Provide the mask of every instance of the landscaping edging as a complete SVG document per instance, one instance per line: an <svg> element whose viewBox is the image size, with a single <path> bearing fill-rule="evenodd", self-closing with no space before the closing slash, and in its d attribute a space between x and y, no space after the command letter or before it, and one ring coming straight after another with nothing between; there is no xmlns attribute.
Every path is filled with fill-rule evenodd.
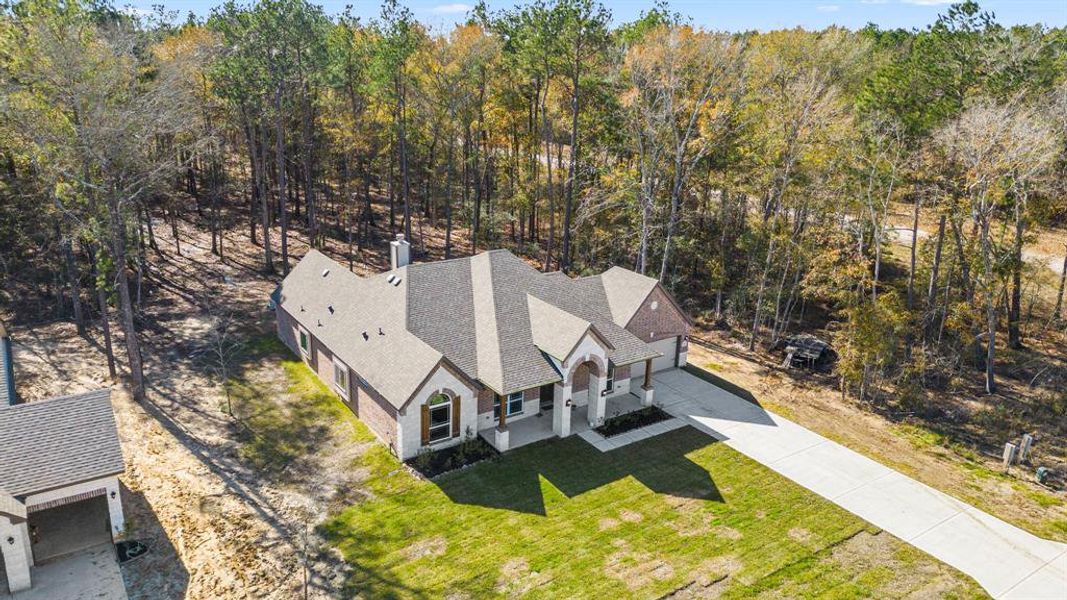
<svg viewBox="0 0 1067 600"><path fill-rule="evenodd" d="M671 417L666 420L660 421L607 438L594 430L586 430L577 435L601 452L607 452L630 444L648 439L667 432L682 428L688 425L685 421L676 417Z"/></svg>
<svg viewBox="0 0 1067 600"><path fill-rule="evenodd" d="M487 442L479 436L472 436L459 444L429 451L402 462L412 473L421 478L432 480L442 475L463 469L500 455L500 453Z"/></svg>
<svg viewBox="0 0 1067 600"><path fill-rule="evenodd" d="M672 416L657 406L653 405L607 419L603 424L595 428L596 432L606 438L610 438L663 421L670 420Z"/></svg>

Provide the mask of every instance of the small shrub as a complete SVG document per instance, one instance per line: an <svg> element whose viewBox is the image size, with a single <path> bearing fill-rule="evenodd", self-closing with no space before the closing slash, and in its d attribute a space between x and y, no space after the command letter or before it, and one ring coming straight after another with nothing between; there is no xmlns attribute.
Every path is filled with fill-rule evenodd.
<svg viewBox="0 0 1067 600"><path fill-rule="evenodd" d="M406 461L409 466L427 478L433 478L453 470L459 469L497 455L498 453L492 446L482 439L476 436L468 429L467 434L461 442L453 446L436 449L422 448L415 457Z"/></svg>

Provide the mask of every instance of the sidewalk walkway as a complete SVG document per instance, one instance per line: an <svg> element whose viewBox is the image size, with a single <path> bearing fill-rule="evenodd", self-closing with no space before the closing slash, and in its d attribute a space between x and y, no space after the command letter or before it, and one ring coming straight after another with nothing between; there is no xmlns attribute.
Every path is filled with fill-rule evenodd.
<svg viewBox="0 0 1067 600"><path fill-rule="evenodd" d="M1067 545L1042 539L910 478L690 374L676 369L655 374L656 401L666 410L753 459L974 578L993 598L1067 598Z"/></svg>

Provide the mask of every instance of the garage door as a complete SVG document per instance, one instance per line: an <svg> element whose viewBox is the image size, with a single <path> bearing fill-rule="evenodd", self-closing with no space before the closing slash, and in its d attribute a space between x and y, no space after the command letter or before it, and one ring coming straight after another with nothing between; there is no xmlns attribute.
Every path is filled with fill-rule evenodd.
<svg viewBox="0 0 1067 600"><path fill-rule="evenodd" d="M655 350L661 353L661 357L654 359L652 365L653 373L667 369L674 368L677 364L678 337L673 337L648 344ZM631 372L631 377L639 377L644 375L645 364L642 362L633 365Z"/></svg>

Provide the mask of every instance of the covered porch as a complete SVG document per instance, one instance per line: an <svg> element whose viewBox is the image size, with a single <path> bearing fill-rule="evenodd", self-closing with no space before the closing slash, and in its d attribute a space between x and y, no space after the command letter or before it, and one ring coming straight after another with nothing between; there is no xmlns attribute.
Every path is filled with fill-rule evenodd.
<svg viewBox="0 0 1067 600"><path fill-rule="evenodd" d="M554 427L556 407L551 409L543 409L536 415L507 423L508 441L507 448L498 446L497 428L486 429L481 432L482 437L501 452L558 436ZM627 393L612 397L605 398L605 417L609 418L638 410L644 406L641 399L632 393ZM564 407L562 409L570 411L570 425L569 434L579 434L591 429L588 416L589 405Z"/></svg>

